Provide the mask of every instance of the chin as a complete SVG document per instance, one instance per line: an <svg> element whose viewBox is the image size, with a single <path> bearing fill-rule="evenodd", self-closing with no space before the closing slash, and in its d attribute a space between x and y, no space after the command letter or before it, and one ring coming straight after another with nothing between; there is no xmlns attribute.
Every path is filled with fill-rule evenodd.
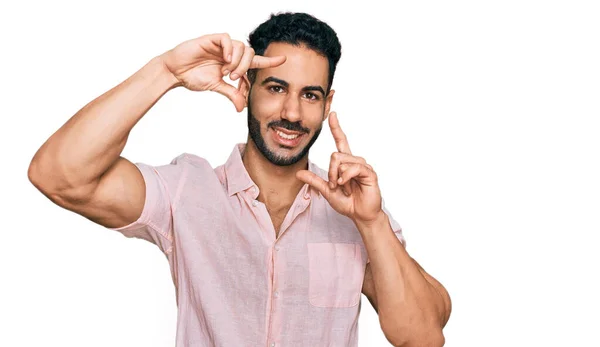
<svg viewBox="0 0 600 347"><path fill-rule="evenodd" d="M259 148L259 150L263 155L266 159L275 165L280 166L289 166L294 164L301 160L307 155L306 146L301 145L291 148L284 145L278 144L269 144L264 148Z"/></svg>
<svg viewBox="0 0 600 347"><path fill-rule="evenodd" d="M260 153L271 163L278 166L291 166L307 156L310 148L318 137L322 127L320 127L314 131L308 128L303 128L300 126L295 126L281 122L269 122L274 124L268 127L262 128L260 123L252 114L249 109L248 114L248 126L250 138Z"/></svg>

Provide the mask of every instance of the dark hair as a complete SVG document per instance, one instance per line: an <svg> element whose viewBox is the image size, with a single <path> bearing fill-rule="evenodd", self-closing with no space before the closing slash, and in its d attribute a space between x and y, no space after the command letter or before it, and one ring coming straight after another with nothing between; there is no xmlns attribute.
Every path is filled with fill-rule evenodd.
<svg viewBox="0 0 600 347"><path fill-rule="evenodd" d="M332 83L337 64L341 56L341 45L335 32L328 24L306 13L288 13L271 14L268 20L258 26L249 36L249 44L254 50L256 55L263 55L269 44L275 42L286 43L298 46L305 46L328 58L329 68L327 94L329 93ZM257 70L251 68L248 72L248 77L251 83L255 82Z"/></svg>

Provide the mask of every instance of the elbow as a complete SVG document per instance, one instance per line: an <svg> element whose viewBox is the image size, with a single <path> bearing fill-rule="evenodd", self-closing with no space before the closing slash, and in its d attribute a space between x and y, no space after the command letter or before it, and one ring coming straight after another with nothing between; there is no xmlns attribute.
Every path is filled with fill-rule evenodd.
<svg viewBox="0 0 600 347"><path fill-rule="evenodd" d="M423 343L420 342L422 341L417 341L414 345L415 347L417 346L430 347L443 347L445 344L445 338L443 332L441 328L437 328L430 331L427 336L423 338Z"/></svg>
<svg viewBox="0 0 600 347"><path fill-rule="evenodd" d="M40 163L40 159L33 159L29 166L27 175L30 182L36 188L45 195L50 198L56 195L60 190L54 182L52 175L49 174L48 170L45 170L43 165Z"/></svg>
<svg viewBox="0 0 600 347"><path fill-rule="evenodd" d="M60 206L64 206L75 203L82 203L88 200L91 195L94 186L93 184L76 187L68 184L65 179L48 169L37 159L33 159L29 165L27 174L29 182L45 196L53 202Z"/></svg>
<svg viewBox="0 0 600 347"><path fill-rule="evenodd" d="M445 344L445 338L441 330L438 332L432 332L425 336L416 336L409 339L392 339L388 338L388 340L393 346L398 347L443 347Z"/></svg>
<svg viewBox="0 0 600 347"><path fill-rule="evenodd" d="M52 182L44 172L43 168L40 166L39 162L34 159L30 164L28 170L28 179L33 186L45 196L55 203L60 204L61 199L59 194L60 190L56 189Z"/></svg>
<svg viewBox="0 0 600 347"><path fill-rule="evenodd" d="M387 327L382 324L382 330L387 340L395 347L443 347L445 343L445 339L442 328L433 326L428 328L413 326L404 328L392 327Z"/></svg>
<svg viewBox="0 0 600 347"><path fill-rule="evenodd" d="M443 347L445 344L445 338L441 329L437 331L432 331L428 334L417 339L410 340L394 346L401 347Z"/></svg>
<svg viewBox="0 0 600 347"><path fill-rule="evenodd" d="M33 159L29 165L27 174L28 176L28 180L39 190L43 192L44 192L45 189L43 179L42 180L43 175L42 175L40 167L37 160Z"/></svg>

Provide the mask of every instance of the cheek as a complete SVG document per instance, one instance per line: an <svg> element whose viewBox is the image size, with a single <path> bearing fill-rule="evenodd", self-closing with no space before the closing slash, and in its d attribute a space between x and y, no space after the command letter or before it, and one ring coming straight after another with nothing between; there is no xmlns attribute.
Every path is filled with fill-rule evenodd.
<svg viewBox="0 0 600 347"><path fill-rule="evenodd" d="M259 102L252 101L252 107L251 111L255 118L262 122L261 123L265 124L272 120L276 119L276 120L280 119L281 109L281 104L275 100L264 98Z"/></svg>
<svg viewBox="0 0 600 347"><path fill-rule="evenodd" d="M314 129L315 128L319 127L322 123L324 119L324 114L325 110L323 104L313 104L309 105L306 105L303 110L304 120L305 125L310 127Z"/></svg>

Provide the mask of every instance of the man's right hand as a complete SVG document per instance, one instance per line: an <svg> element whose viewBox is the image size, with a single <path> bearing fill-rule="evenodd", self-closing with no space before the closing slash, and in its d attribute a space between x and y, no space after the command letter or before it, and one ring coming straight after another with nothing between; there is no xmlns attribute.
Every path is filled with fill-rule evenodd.
<svg viewBox="0 0 600 347"><path fill-rule="evenodd" d="M166 67L183 86L194 91L203 91L208 90L217 92L229 98L235 106L238 112L242 111L246 103L245 98L237 89L223 80L224 76L230 75L230 80L236 80L246 73L248 69L274 67L284 64L286 56L266 57L256 55L253 49L240 41L232 40L227 33L202 36L182 43L161 55L163 61Z"/></svg>
<svg viewBox="0 0 600 347"><path fill-rule="evenodd" d="M251 68L264 68L282 65L286 57L265 57L255 56L254 51L241 42L232 40L227 34L205 36L184 42L150 61L138 71L118 85L96 98L81 109L40 147L31 162L28 172L29 179L40 191L58 205L83 216L101 225L112 228L127 225L140 218L145 204L146 189L144 177L135 165L121 156L122 152L132 128L161 97L175 85L182 85L193 91L211 90L223 94L233 102L238 112L243 110L246 100L243 87L248 85L241 80L239 90L223 81L223 77L229 74L232 80L236 80Z"/></svg>

